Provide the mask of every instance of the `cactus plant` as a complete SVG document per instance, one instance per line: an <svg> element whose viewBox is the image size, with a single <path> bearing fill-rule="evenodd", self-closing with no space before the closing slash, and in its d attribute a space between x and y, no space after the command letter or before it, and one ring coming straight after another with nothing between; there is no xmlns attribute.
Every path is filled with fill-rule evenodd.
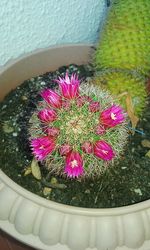
<svg viewBox="0 0 150 250"><path fill-rule="evenodd" d="M146 103L146 97L147 95L145 87L146 77L150 70L150 0L138 0L134 1L130 0L112 0L111 7L99 41L98 47L97 47L94 59L94 63L98 71L101 70L101 73L96 78L97 83L107 84L108 89L114 94L118 95L124 92L128 92L131 96L133 105L135 109L135 114L139 116L141 115L143 108ZM120 99L121 103L125 108L125 97Z"/></svg>
<svg viewBox="0 0 150 250"><path fill-rule="evenodd" d="M147 75L150 70L150 7L150 0L135 0L137 1L129 0L113 0L112 4L106 23L104 27L96 53L95 59L95 63L98 68L111 68L135 70L144 74Z"/></svg>
<svg viewBox="0 0 150 250"><path fill-rule="evenodd" d="M41 93L43 99L37 104L37 108L34 112L30 120L29 131L31 148L36 159L43 162L49 172L53 172L57 175L62 176L66 176L70 178L77 178L98 176L106 169L108 165L113 165L115 159L119 158L124 148L128 134L125 124L126 124L126 115L121 106L114 103L114 101L107 91L104 91L99 88L88 83L85 83L79 86L80 82L77 76L73 74L69 77L67 72L65 78L61 77L57 80L56 80L59 85L59 89L57 92L50 89L43 90Z"/></svg>
<svg viewBox="0 0 150 250"><path fill-rule="evenodd" d="M144 85L145 81L145 77L142 76L135 72L132 72L128 70L110 70L109 69L98 72L96 78L95 76L94 82L98 85L102 85L101 87L105 88L106 87L114 96L119 97L118 101L125 109L126 110L127 109L126 104L126 97L128 93L131 97L133 106L136 116L140 116L145 106L145 103L147 95L146 90Z"/></svg>

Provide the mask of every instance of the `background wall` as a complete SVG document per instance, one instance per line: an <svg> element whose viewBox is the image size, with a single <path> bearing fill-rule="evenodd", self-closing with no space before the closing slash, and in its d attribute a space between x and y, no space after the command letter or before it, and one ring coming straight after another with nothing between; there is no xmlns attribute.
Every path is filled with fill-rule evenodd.
<svg viewBox="0 0 150 250"><path fill-rule="evenodd" d="M94 43L98 37L102 22L105 15L106 5L106 0L0 0L0 66L4 65L7 62L23 54L34 50L38 48L44 48L52 45L70 43Z"/></svg>

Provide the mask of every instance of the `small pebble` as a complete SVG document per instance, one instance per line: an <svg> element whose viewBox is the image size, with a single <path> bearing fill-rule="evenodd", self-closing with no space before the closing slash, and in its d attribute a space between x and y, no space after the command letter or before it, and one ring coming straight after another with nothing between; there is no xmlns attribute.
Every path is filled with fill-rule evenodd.
<svg viewBox="0 0 150 250"><path fill-rule="evenodd" d="M6 133L12 133L14 130L15 129L11 126L6 122L7 123L4 123L3 127L3 131Z"/></svg>
<svg viewBox="0 0 150 250"><path fill-rule="evenodd" d="M24 101L28 100L29 99L25 96L23 96L20 98Z"/></svg>
<svg viewBox="0 0 150 250"><path fill-rule="evenodd" d="M90 190L88 189L86 189L85 192L85 194L90 194Z"/></svg>
<svg viewBox="0 0 150 250"><path fill-rule="evenodd" d="M121 167L121 169L126 169L128 167Z"/></svg>
<svg viewBox="0 0 150 250"><path fill-rule="evenodd" d="M53 185L58 183L57 179L54 177L52 177L50 181L51 185L52 183Z"/></svg>
<svg viewBox="0 0 150 250"><path fill-rule="evenodd" d="M6 105L4 105L3 104L2 109L4 109L8 106Z"/></svg>
<svg viewBox="0 0 150 250"><path fill-rule="evenodd" d="M141 197L142 195L141 189L134 189L134 192L140 195Z"/></svg>
<svg viewBox="0 0 150 250"><path fill-rule="evenodd" d="M42 86L46 85L46 84L43 80L41 83Z"/></svg>
<svg viewBox="0 0 150 250"><path fill-rule="evenodd" d="M52 191L52 188L46 187L44 187L43 192L44 196L48 196Z"/></svg>
<svg viewBox="0 0 150 250"><path fill-rule="evenodd" d="M133 148L131 150L133 154L135 152L135 148Z"/></svg>
<svg viewBox="0 0 150 250"><path fill-rule="evenodd" d="M13 135L13 137L17 137L18 135L19 134L15 132L11 135Z"/></svg>
<svg viewBox="0 0 150 250"><path fill-rule="evenodd" d="M74 195L71 200L73 201L77 199L76 195L75 197Z"/></svg>

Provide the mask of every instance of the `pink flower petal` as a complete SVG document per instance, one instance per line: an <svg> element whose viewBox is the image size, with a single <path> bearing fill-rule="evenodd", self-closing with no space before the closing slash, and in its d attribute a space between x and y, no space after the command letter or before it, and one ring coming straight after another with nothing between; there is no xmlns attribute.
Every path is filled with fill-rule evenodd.
<svg viewBox="0 0 150 250"><path fill-rule="evenodd" d="M50 105L54 108L61 108L62 104L62 99L60 95L50 89L46 89L44 90L40 93L43 99Z"/></svg>
<svg viewBox="0 0 150 250"><path fill-rule="evenodd" d="M41 161L45 159L47 156L48 155L52 153L55 148L55 141L51 138L47 137L49 136L44 136L46 137L36 138L31 140L31 145L32 151L35 156L37 160Z"/></svg>
<svg viewBox="0 0 150 250"><path fill-rule="evenodd" d="M79 86L80 82L77 75L76 74L72 74L70 78L69 77L67 72L65 78L58 77L60 78L57 80L56 81L59 85L61 92L64 98L69 99L73 99L77 97L78 97L79 93Z"/></svg>
<svg viewBox="0 0 150 250"><path fill-rule="evenodd" d="M99 140L98 142L97 140L94 146L94 155L101 159L108 161L113 159L115 157L115 153L114 153L112 148L111 145L110 145L106 142L102 140Z"/></svg>
<svg viewBox="0 0 150 250"><path fill-rule="evenodd" d="M112 105L111 107L103 111L100 116L100 121L105 127L106 128L113 127L121 123L125 120L125 115L123 109L118 105Z"/></svg>
<svg viewBox="0 0 150 250"><path fill-rule="evenodd" d="M84 170L83 167L83 161L81 155L77 152L73 152L73 151L66 156L66 161L65 170L64 170L68 177L73 178L77 177L77 178L81 175L82 175Z"/></svg>
<svg viewBox="0 0 150 250"><path fill-rule="evenodd" d="M57 119L57 115L56 111L49 109L44 108L46 109L44 109L40 111L39 110L38 117L41 121L42 122L49 123L47 122L52 122Z"/></svg>

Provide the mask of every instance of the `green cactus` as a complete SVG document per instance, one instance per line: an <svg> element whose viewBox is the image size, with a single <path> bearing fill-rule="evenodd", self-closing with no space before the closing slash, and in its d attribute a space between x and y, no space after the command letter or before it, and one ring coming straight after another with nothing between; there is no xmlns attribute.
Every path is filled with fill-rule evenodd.
<svg viewBox="0 0 150 250"><path fill-rule="evenodd" d="M42 161L44 165L50 173L54 173L59 176L65 177L67 176L71 178L92 178L100 176L109 166L113 166L120 157L121 156L128 139L128 130L126 127L126 117L121 106L119 106L106 90L102 90L99 86L93 86L90 82L86 82L80 85L79 91L80 95L74 99L64 99L62 94L62 101L68 102L69 106L62 106L52 109L45 99L37 103L37 107L30 119L29 124L29 138L31 147L34 155L38 161ZM77 164L80 158L80 164L73 166L66 173L65 168L67 159L73 153L78 153L78 157L71 161ZM95 150L95 146L98 142L103 145L101 150L104 155L98 156ZM56 115L53 121L48 119L51 117L51 112ZM102 111L107 120L107 124L102 117ZM61 96L61 94L58 89L58 92ZM91 109L91 104L94 108ZM57 92L52 92L56 94Z"/></svg>
<svg viewBox="0 0 150 250"><path fill-rule="evenodd" d="M126 109L126 94L128 94L131 96L134 109L136 115L140 116L145 105L147 93L144 85L145 81L145 77L144 77L140 75L135 72L133 72L126 70L111 70L107 69L100 72L99 72L95 78L94 82L98 85L102 85L104 87L106 86L109 91L114 95L117 97L118 96L122 94L123 94L119 100L120 104Z"/></svg>
<svg viewBox="0 0 150 250"><path fill-rule="evenodd" d="M100 39L94 58L94 63L97 70L103 70L96 78L97 83L107 84L107 88L115 95L119 96L118 95L124 92L128 92L131 96L135 111L135 115L141 115L143 108L146 103L146 97L147 95L145 87L146 77L150 70L150 0L112 0L112 5L108 14L108 16L101 35ZM125 107L125 96L120 99L122 105Z"/></svg>
<svg viewBox="0 0 150 250"><path fill-rule="evenodd" d="M113 0L108 17L104 26L95 56L95 63L98 68L109 68L126 69L135 70L146 75L147 75L150 69L150 0L135 0L137 1L129 0Z"/></svg>

